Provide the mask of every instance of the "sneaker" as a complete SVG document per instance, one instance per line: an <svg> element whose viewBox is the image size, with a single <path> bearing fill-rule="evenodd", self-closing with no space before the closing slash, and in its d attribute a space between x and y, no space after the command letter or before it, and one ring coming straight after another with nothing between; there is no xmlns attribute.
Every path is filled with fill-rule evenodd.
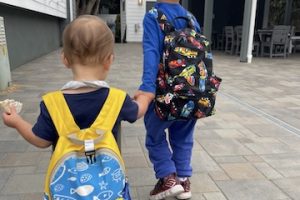
<svg viewBox="0 0 300 200"><path fill-rule="evenodd" d="M159 180L152 191L150 193L150 200L159 200L163 199L167 197L175 196L185 191L184 190L184 189L177 179L175 175L176 174L170 174L170 175Z"/></svg>
<svg viewBox="0 0 300 200"><path fill-rule="evenodd" d="M180 183L184 189L184 192L183 192L176 196L176 198L181 200L185 199L189 199L193 196L192 195L190 187L190 182L188 178L184 181L180 181Z"/></svg>

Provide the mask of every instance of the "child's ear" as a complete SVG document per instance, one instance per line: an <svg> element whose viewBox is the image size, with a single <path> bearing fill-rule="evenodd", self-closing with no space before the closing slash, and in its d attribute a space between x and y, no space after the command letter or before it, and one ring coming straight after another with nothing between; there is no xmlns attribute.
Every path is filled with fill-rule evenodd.
<svg viewBox="0 0 300 200"><path fill-rule="evenodd" d="M109 70L111 65L112 65L114 59L114 55L112 53L111 55L107 57L107 58L103 64L105 70Z"/></svg>
<svg viewBox="0 0 300 200"><path fill-rule="evenodd" d="M65 56L64 52L61 52L61 62L68 68L70 68L69 62Z"/></svg>

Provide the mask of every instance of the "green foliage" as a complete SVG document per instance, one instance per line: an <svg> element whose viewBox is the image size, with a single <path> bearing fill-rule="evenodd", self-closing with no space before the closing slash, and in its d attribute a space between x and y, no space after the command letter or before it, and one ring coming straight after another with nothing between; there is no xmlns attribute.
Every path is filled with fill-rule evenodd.
<svg viewBox="0 0 300 200"><path fill-rule="evenodd" d="M272 26L280 24L283 24L285 9L286 0L271 0L270 3L269 20L269 25Z"/></svg>
<svg viewBox="0 0 300 200"><path fill-rule="evenodd" d="M298 31L300 31L300 1L298 0L294 0L293 2L292 19L292 25L295 26L295 30Z"/></svg>

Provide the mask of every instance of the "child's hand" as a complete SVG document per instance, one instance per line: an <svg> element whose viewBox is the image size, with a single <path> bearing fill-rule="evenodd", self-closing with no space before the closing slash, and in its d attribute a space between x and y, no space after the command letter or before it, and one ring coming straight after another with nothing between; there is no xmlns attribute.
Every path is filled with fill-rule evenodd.
<svg viewBox="0 0 300 200"><path fill-rule="evenodd" d="M135 93L134 98L135 100L138 105L139 109L138 114L138 118L142 117L146 112L148 108L148 106L153 99L154 99L155 95L153 93L141 91L139 90Z"/></svg>
<svg viewBox="0 0 300 200"><path fill-rule="evenodd" d="M153 93L141 91L142 90L137 90L134 95L134 99L137 100L140 95L144 95L144 96L148 97L150 103L154 98L155 96Z"/></svg>
<svg viewBox="0 0 300 200"><path fill-rule="evenodd" d="M5 125L12 128L16 128L17 125L22 119L20 115L18 115L17 111L15 106L11 105L10 107L9 105L9 111L8 109L3 112L2 117L3 121Z"/></svg>

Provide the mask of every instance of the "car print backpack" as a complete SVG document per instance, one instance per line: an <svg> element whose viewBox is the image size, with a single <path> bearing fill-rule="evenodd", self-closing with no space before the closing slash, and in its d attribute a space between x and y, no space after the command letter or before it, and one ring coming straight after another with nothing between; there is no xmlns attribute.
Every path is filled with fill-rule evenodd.
<svg viewBox="0 0 300 200"><path fill-rule="evenodd" d="M149 12L155 16L161 29L165 35L164 42L163 54L160 61L156 84L155 110L157 114L161 119L166 120L201 118L213 115L215 112L216 93L222 80L213 73L212 56L210 49L209 41L195 29L195 18L188 12L188 16L181 16L176 18L172 21L168 21L166 16L159 10L154 8ZM175 29L173 24L175 20L185 20L187 23L187 27L182 29Z"/></svg>
<svg viewBox="0 0 300 200"><path fill-rule="evenodd" d="M44 200L130 200L128 184L125 174L124 163L117 144L111 131L115 123L126 96L125 92L114 88L110 88L108 96L99 114L93 124L88 129L80 129L75 122L70 110L61 91L51 92L42 97L52 119L59 136L57 144L51 158L46 177L44 195Z"/></svg>

